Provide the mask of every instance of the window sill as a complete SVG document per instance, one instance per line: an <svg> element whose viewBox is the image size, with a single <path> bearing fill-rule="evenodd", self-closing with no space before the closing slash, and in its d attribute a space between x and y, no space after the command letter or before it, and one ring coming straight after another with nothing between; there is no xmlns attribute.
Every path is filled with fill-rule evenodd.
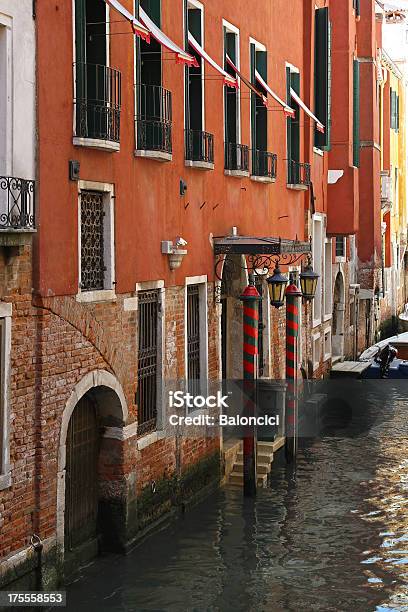
<svg viewBox="0 0 408 612"><path fill-rule="evenodd" d="M155 431L144 435L137 440L137 449L140 451L150 446L165 437L165 431Z"/></svg>
<svg viewBox="0 0 408 612"><path fill-rule="evenodd" d="M170 162L173 158L172 153L168 153L163 151L147 150L141 150L137 149L134 153L135 157L150 159L161 162Z"/></svg>
<svg viewBox="0 0 408 612"><path fill-rule="evenodd" d="M250 177L251 181L268 184L274 183L276 182L276 178L273 178L266 176L251 175Z"/></svg>
<svg viewBox="0 0 408 612"><path fill-rule="evenodd" d="M7 488L11 487L11 474L12 473L8 472L7 473L0 475L0 491L7 489Z"/></svg>
<svg viewBox="0 0 408 612"><path fill-rule="evenodd" d="M287 188L292 190L299 191L306 191L310 188L309 187L308 185L298 184L287 184Z"/></svg>
<svg viewBox="0 0 408 612"><path fill-rule="evenodd" d="M250 176L249 171L239 170L229 170L225 169L224 171L224 175L233 177L238 178L247 178Z"/></svg>
<svg viewBox="0 0 408 612"><path fill-rule="evenodd" d="M320 149L317 147L313 147L313 152L318 155L322 157L324 156L324 151Z"/></svg>
<svg viewBox="0 0 408 612"><path fill-rule="evenodd" d="M5 228L7 229L0 229L0 247L6 247L23 246L31 243L32 239L32 235L36 233L36 229L23 228L21 229Z"/></svg>
<svg viewBox="0 0 408 612"><path fill-rule="evenodd" d="M78 137L74 137L73 142L74 146L78 146L91 148L101 150L112 152L120 152L120 143L112 141L96 139Z"/></svg>
<svg viewBox="0 0 408 612"><path fill-rule="evenodd" d="M207 162L201 161L197 161L185 160L185 166L187 167L204 170L214 170L214 163Z"/></svg>
<svg viewBox="0 0 408 612"><path fill-rule="evenodd" d="M335 263L346 263L346 257L344 256L336 256L335 259Z"/></svg>
<svg viewBox="0 0 408 612"><path fill-rule="evenodd" d="M116 302L117 298L114 290L97 290L99 291L79 292L76 296L76 301L82 303L110 302Z"/></svg>

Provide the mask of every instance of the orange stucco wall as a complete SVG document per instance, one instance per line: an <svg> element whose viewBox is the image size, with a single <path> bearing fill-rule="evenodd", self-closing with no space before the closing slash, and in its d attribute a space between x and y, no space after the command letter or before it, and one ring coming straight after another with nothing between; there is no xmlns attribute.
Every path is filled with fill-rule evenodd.
<svg viewBox="0 0 408 612"><path fill-rule="evenodd" d="M79 159L81 180L115 183L116 291L122 293L134 291L135 282L161 278L168 284L181 284L185 276L203 274L213 277L213 256L209 236L229 234L232 226L237 226L240 234L308 238L305 234L305 206L309 205L310 193L290 190L286 187L286 122L282 111L274 104L268 115L268 149L278 154L278 177L275 185L266 185L224 176L223 119L223 85L219 77L205 80L205 129L215 135L215 170L207 171L185 168L184 161L184 71L167 52L163 64L163 85L173 93L173 161L166 163L134 158L134 47L132 34L110 37L110 65L122 71L122 103L120 152L112 153L73 146L73 80L72 76L73 44L72 0L54 0L38 3L39 145L39 235L37 239L36 289L43 295L76 294L78 285L77 236L78 232L77 183L68 180L68 159ZM286 95L285 61L301 69L301 91L306 103L312 104L313 83L311 70L304 67L314 54L309 45L305 50L303 44L305 30L314 27L313 14L314 3L294 0L290 23L281 17L288 12L287 0L259 0L255 2L219 0L204 2L205 49L221 64L223 51L222 18L240 28L241 70L249 76L249 36L266 45L268 52L268 83L284 99ZM308 137L302 140L301 161L312 161L316 211L327 207L326 179L327 161L312 152L314 125L301 113L301 124ZM181 46L183 39L183 4L181 0L162 0L162 29ZM170 272L167 260L160 252L160 241L173 239L180 234L188 241L188 252L179 271ZM248 90L241 85L241 142L250 145L250 98ZM124 23L111 23L111 34L127 30ZM186 181L188 188L185 198L179 195L179 178ZM215 77L213 70L205 65L206 77ZM132 5L131 0L121 0L129 10Z"/></svg>

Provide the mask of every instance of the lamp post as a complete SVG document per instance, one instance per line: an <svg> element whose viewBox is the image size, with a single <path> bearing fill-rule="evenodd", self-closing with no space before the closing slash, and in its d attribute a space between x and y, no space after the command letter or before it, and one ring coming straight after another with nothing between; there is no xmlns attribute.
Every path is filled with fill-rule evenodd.
<svg viewBox="0 0 408 612"><path fill-rule="evenodd" d="M261 298L256 288L253 274L249 274L249 283L240 298L243 302L243 361L244 391L247 396L245 408L245 416L255 416L255 380L256 376L255 367L255 357L258 351L258 320L259 316L258 307L258 303ZM243 464L244 496L249 497L256 497L257 478L256 457L256 430L254 426L247 425L245 429L243 440Z"/></svg>

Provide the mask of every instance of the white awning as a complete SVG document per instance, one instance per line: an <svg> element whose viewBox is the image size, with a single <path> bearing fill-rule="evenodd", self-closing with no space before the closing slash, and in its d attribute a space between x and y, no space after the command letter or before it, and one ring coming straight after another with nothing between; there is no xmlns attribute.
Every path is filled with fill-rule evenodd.
<svg viewBox="0 0 408 612"><path fill-rule="evenodd" d="M258 82L276 102L282 106L284 111L287 116L294 117L296 112L284 102L267 84L263 79L257 70L255 70L255 77Z"/></svg>
<svg viewBox="0 0 408 612"><path fill-rule="evenodd" d="M124 18L130 22L134 34L139 36L148 42L150 42L150 33L148 29L130 12L117 0L105 0L106 5L107 4L121 14Z"/></svg>
<svg viewBox="0 0 408 612"><path fill-rule="evenodd" d="M230 57L226 53L226 62L230 65L237 75L248 88L255 94L262 99L264 106L268 107L267 97L254 86L238 69L232 61Z"/></svg>
<svg viewBox="0 0 408 612"><path fill-rule="evenodd" d="M230 87L238 88L238 83L236 79L229 74L222 68L210 57L196 40L190 32L188 34L188 40L190 44L197 53L210 65L218 72L222 75L224 80L224 84Z"/></svg>
<svg viewBox="0 0 408 612"><path fill-rule="evenodd" d="M299 105L310 118L316 122L316 126L317 130L323 133L325 132L325 127L311 111L298 95L293 89L294 88L290 88L290 92L291 96L295 102Z"/></svg>
<svg viewBox="0 0 408 612"><path fill-rule="evenodd" d="M185 51L170 39L150 18L144 10L141 7L139 12L142 23L147 27L151 34L163 47L176 54L176 63L184 63L188 65L197 65L197 59Z"/></svg>

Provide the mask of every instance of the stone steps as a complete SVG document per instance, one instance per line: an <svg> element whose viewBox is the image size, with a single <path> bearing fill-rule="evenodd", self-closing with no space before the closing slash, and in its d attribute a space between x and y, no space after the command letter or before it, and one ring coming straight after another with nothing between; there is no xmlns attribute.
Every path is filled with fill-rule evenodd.
<svg viewBox="0 0 408 612"><path fill-rule="evenodd" d="M268 476L271 470L271 465L273 461L273 456L276 451L284 445L284 438L279 438L272 442L266 442L262 441L257 443L257 487L263 487L267 486ZM243 485L243 454L242 445L236 456L233 466L228 478L228 484L233 486L242 487Z"/></svg>

